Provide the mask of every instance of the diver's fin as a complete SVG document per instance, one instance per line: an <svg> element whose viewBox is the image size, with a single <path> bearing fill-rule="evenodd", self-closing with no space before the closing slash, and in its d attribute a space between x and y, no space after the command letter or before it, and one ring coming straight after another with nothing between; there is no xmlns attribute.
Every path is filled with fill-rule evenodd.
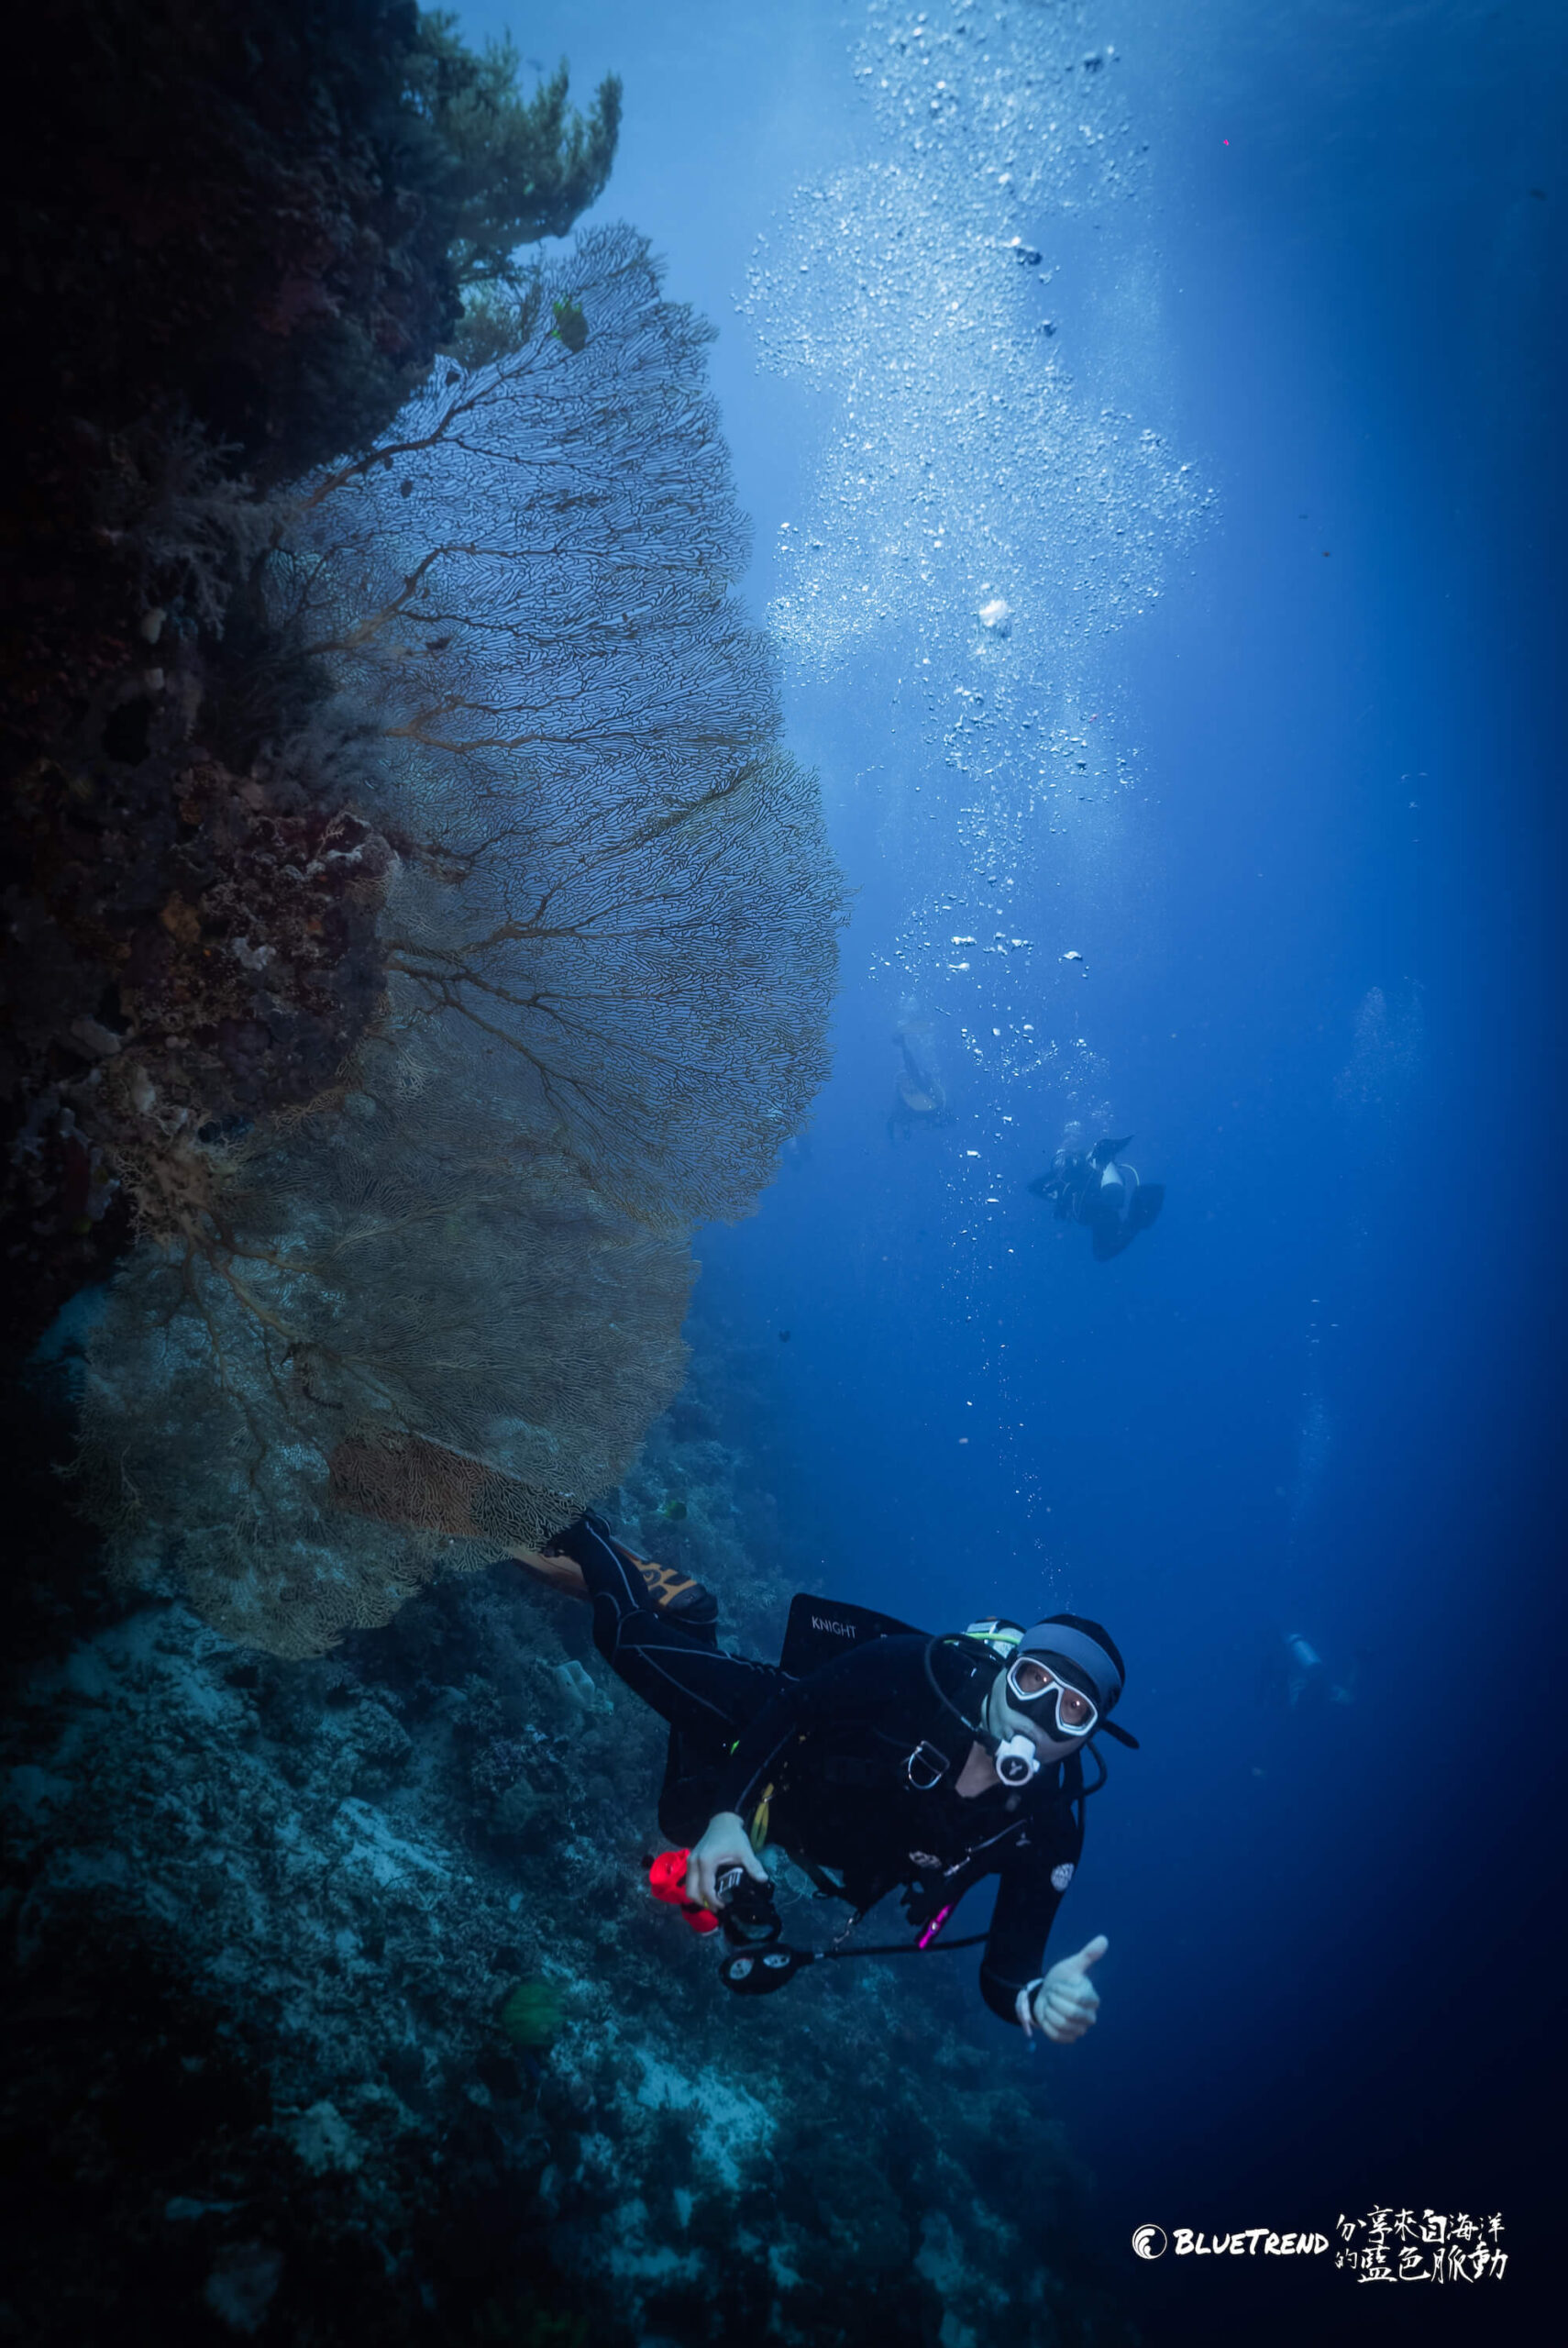
<svg viewBox="0 0 1568 2348"><path fill-rule="evenodd" d="M1126 1216L1129 1233L1148 1228L1157 1220L1165 1201L1165 1186L1162 1184L1142 1185L1134 1194Z"/></svg>
<svg viewBox="0 0 1568 2348"><path fill-rule="evenodd" d="M1090 1162L1096 1167L1101 1168L1114 1161L1121 1152L1129 1146L1133 1136L1130 1135L1121 1139L1103 1139L1097 1143L1090 1153Z"/></svg>
<svg viewBox="0 0 1568 2348"><path fill-rule="evenodd" d="M1134 1235L1131 1215L1119 1219L1112 1216L1097 1217L1092 1224L1092 1253L1096 1261L1109 1261L1124 1250Z"/></svg>
<svg viewBox="0 0 1568 2348"><path fill-rule="evenodd" d="M650 1606L657 1611L665 1612L690 1630L707 1629L717 1625L718 1603L704 1585L670 1568L635 1558L635 1564L647 1590Z"/></svg>
<svg viewBox="0 0 1568 2348"><path fill-rule="evenodd" d="M588 1600L591 1597L581 1567L570 1558L525 1548L519 1545L508 1545L507 1554L515 1559L534 1579L572 1598Z"/></svg>
<svg viewBox="0 0 1568 2348"><path fill-rule="evenodd" d="M705 1585L676 1569L641 1557L618 1540L611 1544L624 1562L635 1569L646 1588L647 1607L679 1621L690 1630L706 1629L717 1624L718 1604Z"/></svg>

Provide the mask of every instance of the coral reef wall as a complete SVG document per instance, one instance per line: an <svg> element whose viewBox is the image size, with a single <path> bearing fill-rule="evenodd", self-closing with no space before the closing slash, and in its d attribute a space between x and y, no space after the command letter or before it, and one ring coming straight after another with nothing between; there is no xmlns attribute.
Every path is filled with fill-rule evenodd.
<svg viewBox="0 0 1568 2348"><path fill-rule="evenodd" d="M759 1500L709 1402L728 1368L711 1356L682 1389L692 1223L745 1212L820 1080L839 903L813 787L783 749L770 660L734 593L746 543L703 370L707 338L628 229L595 230L544 269L518 249L570 223L605 183L620 112L613 81L576 116L560 72L523 97L513 49L468 52L450 21L388 0L61 0L18 68L3 171L26 365L6 377L6 903L10 955L1 1048L11 1367L51 1330L15 1409L4 1879L7 2049L0 2152L23 2199L0 2299L0 2339L83 2348L116 2341L469 2343L881 2342L1043 2348L1126 2336L1075 2260L1071 2162L978 2003L880 1965L818 1968L776 2010L725 1999L706 1950L646 1893L662 1734L597 1664L581 1611L532 1587L504 1556L601 1495L641 1546L711 1580L734 1636L768 1651L788 1595ZM780 1875L792 1924L817 1931L811 1887Z"/></svg>
<svg viewBox="0 0 1568 2348"><path fill-rule="evenodd" d="M226 1634L296 1656L388 1614L434 1570L542 1537L616 1478L679 1380L693 1221L745 1212L821 1080L838 902L813 782L783 752L771 663L733 593L747 546L704 368L709 329L663 293L643 240L599 229L547 268L526 253L602 190L620 121L616 82L574 114L564 66L525 96L510 41L469 51L450 19L398 4L66 0L23 69L32 115L3 162L21 308L37 358L7 378L4 873L8 951L0 1025L7 1367L74 1295L117 1264L86 1390L81 1491L130 1572L169 1574Z"/></svg>
<svg viewBox="0 0 1568 2348"><path fill-rule="evenodd" d="M381 981L370 935L391 852L351 807L365 781L350 728L321 721L329 681L268 611L267 581L287 528L281 486L376 437L426 374L438 344L471 338L466 305L495 298L525 266L527 240L561 234L603 187L614 152L621 90L607 79L586 118L568 106L565 68L525 94L511 44L466 50L448 17L384 0L56 0L11 47L0 164L5 294L13 358L0 383L0 880L7 949L0 1004L0 1365L13 1367L70 1295L119 1255L140 1208L188 1193L191 1168L168 1137L215 1136L319 1091L374 1017Z"/></svg>
<svg viewBox="0 0 1568 2348"><path fill-rule="evenodd" d="M238 1650L179 1603L134 1598L90 1578L65 1602L53 1560L23 1556L21 1584L46 1611L24 1614L12 1667L7 1909L21 2020L4 2130L28 2201L4 2295L12 2334L34 2343L107 2342L134 2294L144 2322L173 2341L690 2343L775 2339L813 2348L1048 2348L1131 2341L1075 2247L1081 2185L1050 2108L1055 2072L986 2013L972 1983L973 1955L822 1966L766 2002L726 1997L711 1948L646 1890L664 1733L593 1654L584 1610L503 1565L425 1589L381 1631L351 1634L330 1658L289 1664ZM790 1585L769 1545L770 1505L719 1416L734 1366L701 1338L694 1375L611 1506L629 1539L705 1577L722 1599L723 1638L771 1653ZM838 1923L786 1866L778 1878L791 1936L826 1941Z"/></svg>

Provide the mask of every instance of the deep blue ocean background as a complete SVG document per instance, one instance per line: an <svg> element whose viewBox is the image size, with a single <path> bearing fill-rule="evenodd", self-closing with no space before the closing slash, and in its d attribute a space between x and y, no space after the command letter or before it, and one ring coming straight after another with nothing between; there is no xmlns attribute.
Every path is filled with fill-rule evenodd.
<svg viewBox="0 0 1568 2348"><path fill-rule="evenodd" d="M932 873L958 892L946 770L894 645L817 675L786 664L793 741L818 764L853 901L832 1077L810 1137L747 1224L705 1235L698 1312L746 1368L732 1431L773 1493L802 1585L881 1606L933 1629L1068 1606L1105 1620L1125 1650L1137 1755L1117 1752L1052 1955L1108 1933L1101 2023L1082 2046L1023 2058L986 2017L956 1957L952 1992L1003 2063L1023 2060L1092 2168L1106 2265L1153 2338L1321 2338L1324 2325L1498 2339L1500 2293L1355 2291L1341 2275L1137 2266L1125 2245L1132 2225L1320 2227L1378 2205L1501 2213L1523 2249L1552 2194L1550 2084L1562 2027L1559 1358L1564 1208L1560 1041L1564 14L1545 5L1131 0L1085 13L1090 47L1111 40L1144 176L1104 217L1026 224L1052 264L1059 349L1087 397L1124 403L1193 464L1213 503L1171 559L1165 593L1104 643L1101 704L1138 770L1112 833L1032 865L1006 918L1036 946L1006 971L1013 1015L1092 1052L1100 1098L1169 1199L1159 1227L1109 1267L1027 1195L1073 1105L1051 1073L999 1084L944 977L886 968ZM670 286L720 326L714 379L756 546L757 615L778 591L778 533L809 501L825 429L820 403L757 365L745 274L783 206L866 133L846 58L859 0L774 6L573 1L528 12L525 49L626 79L624 139L601 216L633 219L668 260ZM912 1007L954 1100L949 1126L889 1142L893 1023ZM1287 1629L1355 1677L1353 1704L1292 1713L1264 1696ZM466 6L470 36L511 13Z"/></svg>

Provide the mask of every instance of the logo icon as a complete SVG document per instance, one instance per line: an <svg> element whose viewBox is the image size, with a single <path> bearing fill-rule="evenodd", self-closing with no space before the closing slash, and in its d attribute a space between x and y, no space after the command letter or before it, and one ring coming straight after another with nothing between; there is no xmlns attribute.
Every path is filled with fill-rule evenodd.
<svg viewBox="0 0 1568 2348"><path fill-rule="evenodd" d="M1164 2230L1156 2225L1143 2225L1134 2230L1131 2239L1134 2253L1142 2260L1154 2260L1162 2255L1167 2246L1167 2237Z"/></svg>
<svg viewBox="0 0 1568 2348"><path fill-rule="evenodd" d="M1050 1878L1053 1888L1058 1892L1064 1892L1072 1880L1075 1871L1074 1863L1063 1862L1053 1868Z"/></svg>

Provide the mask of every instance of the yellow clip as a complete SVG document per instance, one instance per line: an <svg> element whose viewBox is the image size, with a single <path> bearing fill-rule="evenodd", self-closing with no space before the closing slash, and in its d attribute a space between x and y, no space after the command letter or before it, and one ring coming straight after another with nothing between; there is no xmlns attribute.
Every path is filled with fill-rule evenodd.
<svg viewBox="0 0 1568 2348"><path fill-rule="evenodd" d="M750 1828L750 1840L754 1853L759 1853L766 1844L767 1838L771 1799L775 1785L770 1781L766 1788L755 1810Z"/></svg>

